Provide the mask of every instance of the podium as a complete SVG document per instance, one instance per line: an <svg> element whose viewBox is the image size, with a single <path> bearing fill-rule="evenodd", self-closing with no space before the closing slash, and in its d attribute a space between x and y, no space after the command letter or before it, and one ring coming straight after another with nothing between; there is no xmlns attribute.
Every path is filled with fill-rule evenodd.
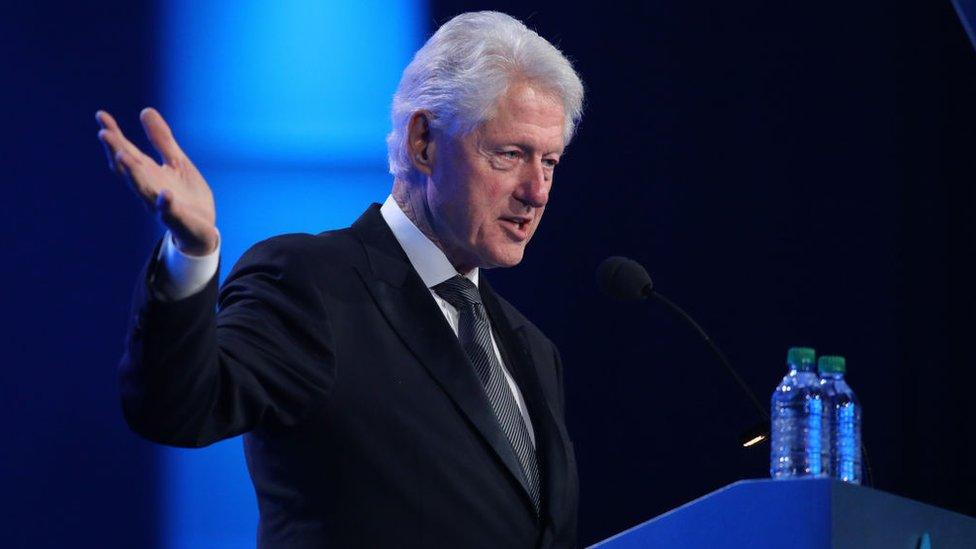
<svg viewBox="0 0 976 549"><path fill-rule="evenodd" d="M790 480L745 480L734 483L591 546L600 549L648 548L719 549L745 548L754 549L882 549L976 549L976 519L873 489L832 480L819 478Z"/></svg>

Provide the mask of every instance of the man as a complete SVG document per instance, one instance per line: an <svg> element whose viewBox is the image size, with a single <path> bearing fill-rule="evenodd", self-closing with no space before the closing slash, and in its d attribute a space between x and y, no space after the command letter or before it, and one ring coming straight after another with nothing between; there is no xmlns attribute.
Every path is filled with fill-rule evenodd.
<svg viewBox="0 0 976 549"><path fill-rule="evenodd" d="M552 45L506 14L484 12L459 15L440 28L406 68L394 98L389 150L393 192L382 206L374 204L349 228L315 235L283 235L257 244L241 257L218 294L216 276L220 242L212 194L157 112L148 108L140 115L147 135L164 160L160 166L128 141L108 112L96 114L111 164L156 211L168 230L136 286L128 346L120 368L123 411L132 429L163 444L197 447L243 433L248 464L260 506L259 544L268 547L571 547L576 545L578 485L572 445L565 428L562 367L555 347L542 333L489 288L479 269L517 265L545 210L555 167L580 117L583 90L570 64Z"/></svg>

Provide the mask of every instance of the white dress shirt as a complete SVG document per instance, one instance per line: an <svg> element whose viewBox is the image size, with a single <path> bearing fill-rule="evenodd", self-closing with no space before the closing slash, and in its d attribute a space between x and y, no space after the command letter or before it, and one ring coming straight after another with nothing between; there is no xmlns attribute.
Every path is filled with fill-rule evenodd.
<svg viewBox="0 0 976 549"><path fill-rule="evenodd" d="M411 264L424 282L454 333L458 335L459 311L433 291L434 286L458 274L442 250L423 234L403 212L392 196L388 196L381 208L382 217L405 252ZM172 240L171 234L167 232L161 245L158 258L163 272L157 278L159 295L168 300L180 300L201 291L218 269L220 245L209 255L197 257L188 255L180 251ZM534 430L522 395L504 362L492 332L491 336L492 346L526 426L534 447L535 443ZM479 269L462 274L477 286L479 281Z"/></svg>

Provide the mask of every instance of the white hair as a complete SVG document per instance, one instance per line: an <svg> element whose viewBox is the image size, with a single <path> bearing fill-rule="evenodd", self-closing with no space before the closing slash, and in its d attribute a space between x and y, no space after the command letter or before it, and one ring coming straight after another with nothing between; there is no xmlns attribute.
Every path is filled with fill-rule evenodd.
<svg viewBox="0 0 976 549"><path fill-rule="evenodd" d="M525 80L561 98L565 115L563 134L564 145L568 145L582 114L583 84L570 63L557 48L515 18L499 12L484 11L458 15L440 27L416 54L403 73L392 103L392 130L387 138L389 170L395 177L409 181L413 167L407 145L408 124L414 112L425 109L431 113L430 126L454 136L465 135L493 117L498 99L514 80Z"/></svg>

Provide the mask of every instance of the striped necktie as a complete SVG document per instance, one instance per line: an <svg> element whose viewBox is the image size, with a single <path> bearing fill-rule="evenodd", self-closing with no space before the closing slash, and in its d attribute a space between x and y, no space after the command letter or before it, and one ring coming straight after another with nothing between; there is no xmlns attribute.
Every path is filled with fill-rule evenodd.
<svg viewBox="0 0 976 549"><path fill-rule="evenodd" d="M518 459L537 514L540 506L539 473L535 450L530 439L528 431L491 342L491 328L477 288L468 278L458 275L433 287L436 293L460 312L458 335L461 344L483 385L489 402L502 430L510 442Z"/></svg>

